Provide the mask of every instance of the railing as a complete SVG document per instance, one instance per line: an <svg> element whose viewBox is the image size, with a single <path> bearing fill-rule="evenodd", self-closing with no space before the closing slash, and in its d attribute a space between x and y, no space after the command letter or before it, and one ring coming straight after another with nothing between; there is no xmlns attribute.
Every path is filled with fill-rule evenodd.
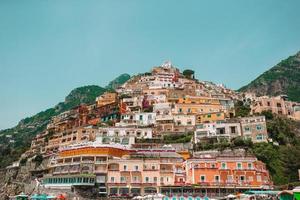
<svg viewBox="0 0 300 200"><path fill-rule="evenodd" d="M155 182L156 183L152 182L143 182L142 184L145 186L156 186L158 184Z"/></svg>
<svg viewBox="0 0 300 200"><path fill-rule="evenodd" d="M124 183L118 182L107 182L108 185L113 185L120 186L124 186L128 184L125 182Z"/></svg>
<svg viewBox="0 0 300 200"><path fill-rule="evenodd" d="M173 173L173 170L171 169L166 169L162 170L161 168L160 173Z"/></svg>

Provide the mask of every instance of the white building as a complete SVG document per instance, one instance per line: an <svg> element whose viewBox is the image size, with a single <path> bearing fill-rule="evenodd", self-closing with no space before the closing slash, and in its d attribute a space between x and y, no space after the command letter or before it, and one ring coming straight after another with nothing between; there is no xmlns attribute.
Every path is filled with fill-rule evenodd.
<svg viewBox="0 0 300 200"><path fill-rule="evenodd" d="M219 140L223 138L229 140L238 136L242 136L240 123L223 123L213 122L211 123L206 123L200 124L196 126L195 134L194 135L195 143L197 143L203 140L208 139L214 139Z"/></svg>
<svg viewBox="0 0 300 200"><path fill-rule="evenodd" d="M196 120L195 115L173 115L175 125L180 126L195 126Z"/></svg>
<svg viewBox="0 0 300 200"><path fill-rule="evenodd" d="M150 126L155 124L156 122L156 113L152 112L141 112L139 113L130 113L122 114L121 117L121 121L118 123L116 123L116 126Z"/></svg>
<svg viewBox="0 0 300 200"><path fill-rule="evenodd" d="M103 144L110 144L111 142L116 143L122 144L123 145L130 146L133 144L135 144L135 140L136 138L140 139L145 138L152 138L152 129L150 128L140 128L120 127L100 127L97 132L96 135L96 141Z"/></svg>

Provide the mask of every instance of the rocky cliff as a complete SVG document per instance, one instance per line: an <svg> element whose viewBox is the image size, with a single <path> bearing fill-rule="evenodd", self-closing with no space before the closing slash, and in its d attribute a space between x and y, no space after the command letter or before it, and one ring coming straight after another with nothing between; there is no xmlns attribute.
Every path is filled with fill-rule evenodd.
<svg viewBox="0 0 300 200"><path fill-rule="evenodd" d="M247 85L239 89L239 91L246 92L251 92L255 93L259 96L266 95L274 96L282 94L287 94L290 100L300 102L300 51L298 53L282 61L273 67L269 70L265 72Z"/></svg>

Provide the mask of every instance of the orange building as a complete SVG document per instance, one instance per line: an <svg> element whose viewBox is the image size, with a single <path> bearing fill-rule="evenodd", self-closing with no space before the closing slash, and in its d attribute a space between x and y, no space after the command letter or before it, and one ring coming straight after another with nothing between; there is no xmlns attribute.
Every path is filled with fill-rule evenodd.
<svg viewBox="0 0 300 200"><path fill-rule="evenodd" d="M253 189L270 189L272 185L269 174L264 163L260 161L258 161L256 157L252 155L246 154L244 150L226 150L222 152L214 151L206 151L202 152L194 153L194 157L186 161L186 175L187 179L186 184L198 185L199 188L204 188L206 193L217 193L221 189L231 192L238 191Z"/></svg>

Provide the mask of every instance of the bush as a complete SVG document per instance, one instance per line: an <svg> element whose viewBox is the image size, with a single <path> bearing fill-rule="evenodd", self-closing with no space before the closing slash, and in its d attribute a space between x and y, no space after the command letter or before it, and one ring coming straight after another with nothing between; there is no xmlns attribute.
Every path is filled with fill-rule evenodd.
<svg viewBox="0 0 300 200"><path fill-rule="evenodd" d="M40 154L38 154L38 156L37 154L33 160L35 163L40 164L41 164L43 160L43 156Z"/></svg>

